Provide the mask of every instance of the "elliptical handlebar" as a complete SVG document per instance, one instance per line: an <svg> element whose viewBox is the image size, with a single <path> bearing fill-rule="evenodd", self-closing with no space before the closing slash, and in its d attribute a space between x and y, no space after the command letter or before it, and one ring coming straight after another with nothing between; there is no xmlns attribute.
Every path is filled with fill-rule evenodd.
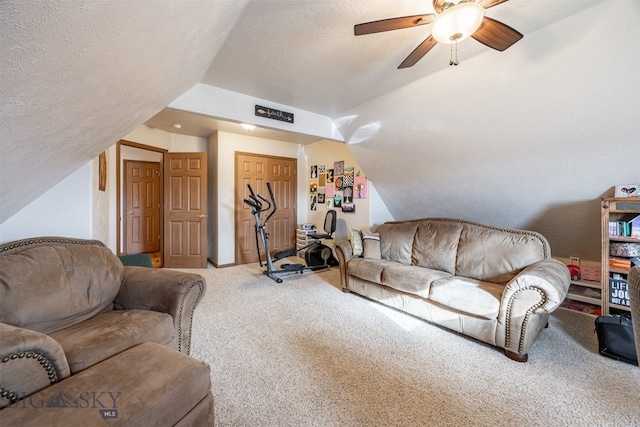
<svg viewBox="0 0 640 427"><path fill-rule="evenodd" d="M276 211L277 207L275 199L270 182L268 181L267 180L266 184L269 194L271 200L270 207L274 208L270 212L265 220L265 225L271 217ZM257 196L261 197L265 202L270 203L263 196L259 195ZM268 207L267 209L264 210L268 210Z"/></svg>
<svg viewBox="0 0 640 427"><path fill-rule="evenodd" d="M243 199L244 203L248 205L256 212L253 213L259 213L270 210L275 205L275 201L271 202L264 197L260 194L256 195L253 190L250 184L247 184L248 189L250 194L248 198ZM268 205L263 208L263 204L260 200L264 201ZM275 206L273 210L267 218L268 219L275 211ZM270 185L267 181L267 185L270 190ZM270 192L272 196L272 192L270 191Z"/></svg>

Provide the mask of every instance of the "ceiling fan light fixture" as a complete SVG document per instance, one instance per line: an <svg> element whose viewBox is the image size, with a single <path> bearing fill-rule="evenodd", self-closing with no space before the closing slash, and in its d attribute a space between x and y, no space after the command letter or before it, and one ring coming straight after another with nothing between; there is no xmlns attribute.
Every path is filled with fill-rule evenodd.
<svg viewBox="0 0 640 427"><path fill-rule="evenodd" d="M484 16L484 8L476 3L460 3L447 9L437 16L432 26L432 35L434 39L440 43L450 44L455 42L459 42L469 37L481 26Z"/></svg>

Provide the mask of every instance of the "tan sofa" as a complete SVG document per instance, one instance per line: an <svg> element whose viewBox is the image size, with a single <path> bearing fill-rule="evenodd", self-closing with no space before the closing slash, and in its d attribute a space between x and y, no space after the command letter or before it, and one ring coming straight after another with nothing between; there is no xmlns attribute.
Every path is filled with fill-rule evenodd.
<svg viewBox="0 0 640 427"><path fill-rule="evenodd" d="M208 412L203 418L212 417L213 410L208 365L188 357L191 341L191 327L194 310L204 294L206 285L203 277L197 274L139 267L124 267L119 258L99 241L53 237L40 237L0 245L0 409L0 421L16 415L17 409L32 406L34 398L54 385L66 393L75 383L98 390L109 380L112 387L130 387L132 383L148 382L165 395L176 385L166 384L162 369L155 373L158 378L139 377L154 364L159 368L169 360L178 360L186 372L206 373L208 384L201 384L202 392L185 405L191 408L206 398L209 403L198 410ZM113 357L123 360L137 359L130 354L137 352L144 355L135 364L130 361L118 368L119 377L113 378L114 369L101 367L105 361ZM179 371L180 367L172 366L172 370ZM168 376L166 381L176 381ZM189 376L183 373L182 380Z"/></svg>
<svg viewBox="0 0 640 427"><path fill-rule="evenodd" d="M427 218L418 220L385 223L376 229L379 239L379 247L371 251L371 240L365 240L365 256L354 256L351 241L343 240L336 243L336 254L340 264L342 288L347 292L353 292L458 332L503 349L508 357L518 361L527 361L529 349L541 331L548 323L549 314L557 308L566 296L570 279L568 268L559 261L552 259L548 242L542 235L529 231L500 228L462 220L438 218Z"/></svg>

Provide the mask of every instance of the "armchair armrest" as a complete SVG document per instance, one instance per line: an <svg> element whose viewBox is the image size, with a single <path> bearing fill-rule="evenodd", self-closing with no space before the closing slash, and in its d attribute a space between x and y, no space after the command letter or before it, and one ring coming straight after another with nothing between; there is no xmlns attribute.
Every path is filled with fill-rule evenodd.
<svg viewBox="0 0 640 427"><path fill-rule="evenodd" d="M560 261L550 258L534 263L523 270L506 285L502 295L502 301L498 320L499 324L497 331L496 341L507 350L517 354L526 355L529 348L542 329L547 325L549 314L559 307L566 296L570 283L570 276L568 268Z"/></svg>
<svg viewBox="0 0 640 427"><path fill-rule="evenodd" d="M13 403L69 376L70 370L64 351L57 341L45 334L35 331L6 324L0 322L0 409Z"/></svg>
<svg viewBox="0 0 640 427"><path fill-rule="evenodd" d="M190 353L192 319L194 311L206 291L206 283L204 277L197 274L161 269L154 269L127 266L120 290L114 301L114 308L118 310L140 309L157 311L170 314L173 318L174 326L174 348L186 354Z"/></svg>
<svg viewBox="0 0 640 427"><path fill-rule="evenodd" d="M349 240L337 240L335 243L335 251L336 257L339 263L341 282L341 286L343 291L348 292L348 261L354 258L353 251L351 244Z"/></svg>

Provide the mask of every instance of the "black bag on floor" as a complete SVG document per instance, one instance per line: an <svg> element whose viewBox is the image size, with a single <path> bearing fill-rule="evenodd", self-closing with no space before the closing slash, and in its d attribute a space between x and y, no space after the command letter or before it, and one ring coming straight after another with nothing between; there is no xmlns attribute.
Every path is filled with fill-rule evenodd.
<svg viewBox="0 0 640 427"><path fill-rule="evenodd" d="M638 365L638 356L636 351L631 316L629 312L618 316L600 316L596 318L595 325L599 346L599 353L604 356L629 363Z"/></svg>

